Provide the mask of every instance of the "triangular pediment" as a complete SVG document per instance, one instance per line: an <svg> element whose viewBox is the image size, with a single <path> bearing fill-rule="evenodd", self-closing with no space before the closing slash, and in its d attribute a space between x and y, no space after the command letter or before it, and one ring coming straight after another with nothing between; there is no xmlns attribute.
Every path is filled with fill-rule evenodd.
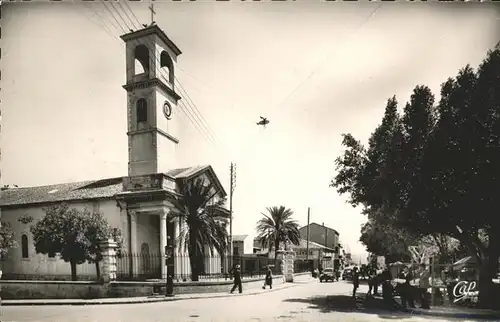
<svg viewBox="0 0 500 322"><path fill-rule="evenodd" d="M188 180L193 180L202 176L212 184L217 191L220 198L223 198L227 196L227 194L218 178L213 169L210 165L202 165L196 166L183 168L173 169L164 174L174 179L178 182Z"/></svg>

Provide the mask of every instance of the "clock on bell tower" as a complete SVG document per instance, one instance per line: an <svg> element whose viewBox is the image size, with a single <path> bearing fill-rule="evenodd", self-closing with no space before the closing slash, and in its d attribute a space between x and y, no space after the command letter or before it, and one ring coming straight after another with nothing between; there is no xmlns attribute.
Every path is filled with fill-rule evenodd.
<svg viewBox="0 0 500 322"><path fill-rule="evenodd" d="M156 24L152 25L140 30L123 35L121 39L126 43L126 84L122 87L127 91L128 157L128 176L134 176L165 172L177 166L175 150L178 143L179 127L177 103L181 98L175 91L175 66L178 56L182 53L179 49Z"/></svg>

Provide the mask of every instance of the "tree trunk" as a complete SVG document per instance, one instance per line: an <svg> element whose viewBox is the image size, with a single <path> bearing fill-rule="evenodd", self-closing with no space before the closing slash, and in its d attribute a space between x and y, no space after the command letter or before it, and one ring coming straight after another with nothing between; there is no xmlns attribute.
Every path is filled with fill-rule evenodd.
<svg viewBox="0 0 500 322"><path fill-rule="evenodd" d="M98 281L99 281L101 277L100 268L100 261L96 261L95 263L96 275Z"/></svg>
<svg viewBox="0 0 500 322"><path fill-rule="evenodd" d="M490 231L488 235L488 247L482 249L481 253L478 284L479 298L479 307L484 308L493 309L499 306L497 295L495 292L495 285L492 280L498 274L498 262L500 254L500 234Z"/></svg>
<svg viewBox="0 0 500 322"><path fill-rule="evenodd" d="M498 256L483 256L481 259L481 263L479 271L479 279L478 283L479 297L479 307L484 308L492 309L495 305L498 300L493 293L494 289L494 284L492 280L495 276L497 272L498 264Z"/></svg>
<svg viewBox="0 0 500 322"><path fill-rule="evenodd" d="M77 281L77 264L75 260L70 260L71 274L71 280L73 281Z"/></svg>
<svg viewBox="0 0 500 322"><path fill-rule="evenodd" d="M275 250L274 265L276 266L277 264L277 260L279 248L280 247L279 242L280 244L279 238L275 237L275 241L274 242L275 246Z"/></svg>
<svg viewBox="0 0 500 322"><path fill-rule="evenodd" d="M191 271L191 280L194 281L199 281L199 276L198 259L196 254L192 254L190 253L189 257L190 261Z"/></svg>
<svg viewBox="0 0 500 322"><path fill-rule="evenodd" d="M189 254L189 258L191 267L191 280L194 281L198 281L200 272L199 269L199 260L200 252L198 248L196 237L198 235L196 231L190 231L189 242L189 246L188 250Z"/></svg>

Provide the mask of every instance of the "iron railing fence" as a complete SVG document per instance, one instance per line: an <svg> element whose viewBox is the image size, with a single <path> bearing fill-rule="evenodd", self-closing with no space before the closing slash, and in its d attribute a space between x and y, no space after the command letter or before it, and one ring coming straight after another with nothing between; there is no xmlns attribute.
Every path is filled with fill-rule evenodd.
<svg viewBox="0 0 500 322"><path fill-rule="evenodd" d="M167 275L173 276L174 281L182 281L186 282L196 280L192 273L191 266L193 261L198 268L197 281L211 281L232 279L233 267L240 264L240 270L242 278L252 278L265 276L268 265L275 275L281 273L281 260L276 260L265 257L261 257L245 255L239 256L205 256L191 259L189 255L175 255L165 260L161 254L136 254L122 253L117 259L117 280L135 280L166 279ZM163 259L166 261L166 270L162 273L161 267Z"/></svg>
<svg viewBox="0 0 500 322"><path fill-rule="evenodd" d="M281 275L281 260L253 255L227 256L206 256L193 259L186 255L176 255L166 259L160 254L151 254L129 253L121 252L116 259L116 274L117 280L126 281L141 281L165 279L169 275L173 277L175 282L187 282L196 280L191 271L191 261L195 261L198 268L197 281L206 281L229 280L234 276L232 268L239 264L242 279L264 277L269 267L271 268L273 275ZM2 280L39 280L68 281L72 280L70 264L58 259L51 260L44 265L40 265L34 272L28 265L25 270L19 270L10 274L8 267L3 267ZM98 279L96 265L92 263L77 264L76 274L79 281L94 281ZM163 261L166 267L162 274L162 268ZM102 273L102 261L99 266ZM7 265L3 261L2 266Z"/></svg>

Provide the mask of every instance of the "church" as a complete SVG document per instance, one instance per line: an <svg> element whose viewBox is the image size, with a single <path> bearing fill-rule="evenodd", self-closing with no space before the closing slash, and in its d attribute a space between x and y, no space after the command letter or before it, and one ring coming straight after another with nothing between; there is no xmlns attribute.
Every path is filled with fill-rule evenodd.
<svg viewBox="0 0 500 322"><path fill-rule="evenodd" d="M179 184L200 178L213 187L213 201L227 196L219 179L210 165L177 168L173 165L181 127L178 118L177 104L181 98L174 86L176 62L181 51L156 24L152 24L143 29L120 36L126 47L126 83L123 87L127 94L128 176L80 182L57 184L46 186L3 189L0 196L0 217L10 224L14 232L18 247L10 249L2 263L3 278L41 278L45 276L70 276L70 265L59 258L57 254L51 255L36 254L30 230L31 223L41 219L45 214L43 208L49 205L64 202L73 208L81 209L85 208L102 213L112 226L120 229L124 240L121 252L140 255L128 258L125 265L118 265L117 276L130 277L139 275L154 278L165 277L167 273L177 276L189 276L190 270L187 255L175 241L184 224L173 216L177 211L174 200L182 197ZM206 258L205 274L220 274L223 264L219 258ZM82 264L77 267L78 276L96 277L95 264ZM224 220L229 219L229 211L222 207L213 207L216 215ZM160 260L150 261L149 255L156 255ZM174 256L166 256L167 249Z"/></svg>

